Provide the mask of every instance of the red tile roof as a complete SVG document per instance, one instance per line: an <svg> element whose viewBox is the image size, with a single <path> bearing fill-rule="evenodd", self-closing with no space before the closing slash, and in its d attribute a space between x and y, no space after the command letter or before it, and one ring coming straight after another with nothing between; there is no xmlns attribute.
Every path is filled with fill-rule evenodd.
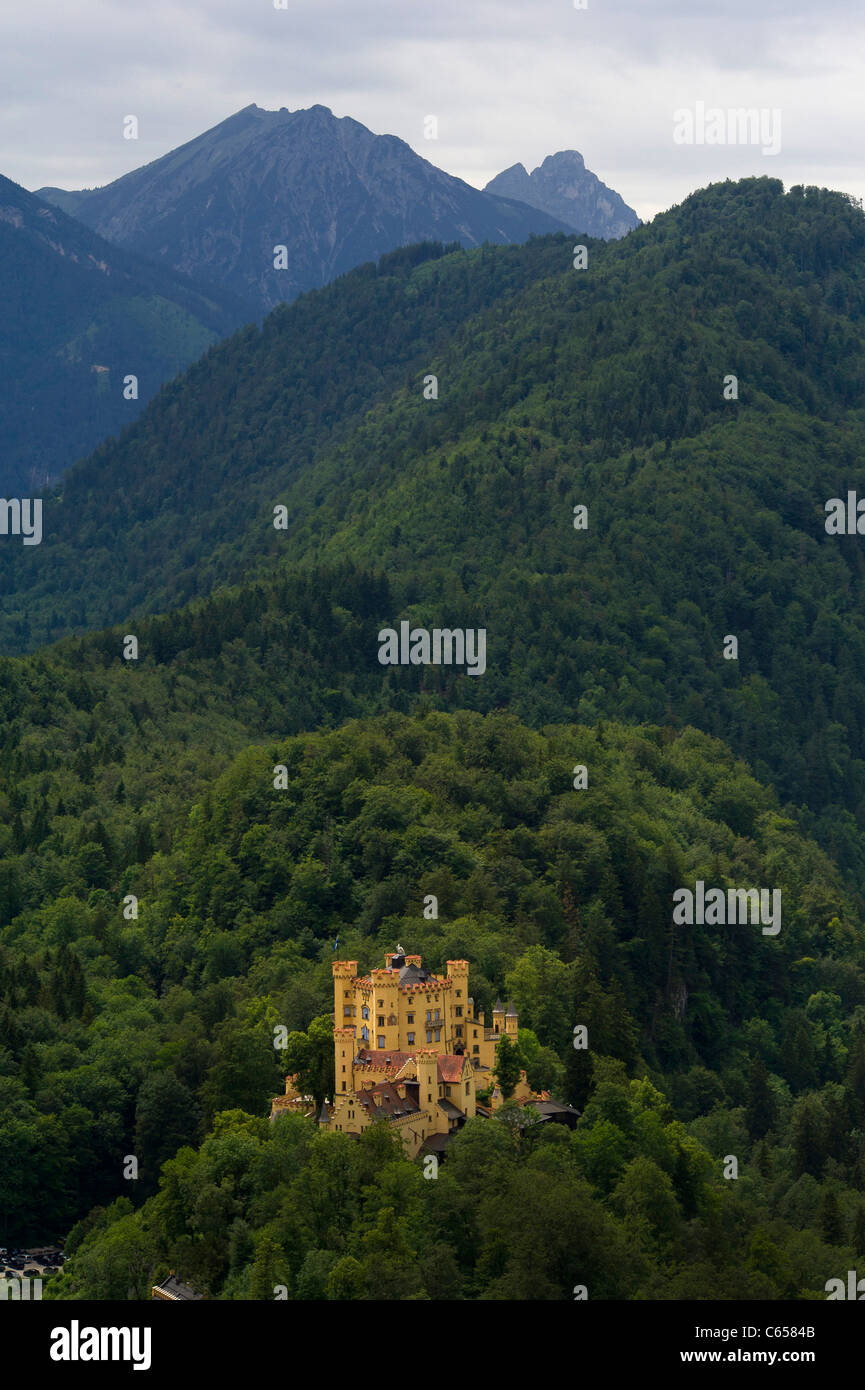
<svg viewBox="0 0 865 1390"><path fill-rule="evenodd" d="M464 1055L454 1054L445 1054L438 1057L438 1077L439 1081L450 1083L457 1082L461 1080L465 1059Z"/></svg>
<svg viewBox="0 0 865 1390"><path fill-rule="evenodd" d="M395 1075L414 1054L392 1050L377 1050L360 1048L357 1053L355 1060L356 1064L364 1064L368 1066L370 1071L377 1070L382 1071L389 1075Z"/></svg>

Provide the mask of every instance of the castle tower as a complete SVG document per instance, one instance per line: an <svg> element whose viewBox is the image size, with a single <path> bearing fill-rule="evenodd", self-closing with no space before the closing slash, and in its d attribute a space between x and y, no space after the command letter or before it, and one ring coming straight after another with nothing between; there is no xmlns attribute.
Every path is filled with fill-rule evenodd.
<svg viewBox="0 0 865 1390"><path fill-rule="evenodd" d="M332 966L332 970L334 985L334 1021L335 1027L341 1027L345 1021L353 1020L354 1015L344 1011L351 1008L356 1004L354 982L357 975L357 961L335 961Z"/></svg>
<svg viewBox="0 0 865 1390"><path fill-rule="evenodd" d="M453 1052L464 1052L468 1036L467 1021L472 1015L472 1002L469 996L469 963L465 960L450 960L446 962L447 974L451 987L445 998L447 1024L445 1037L448 1049Z"/></svg>
<svg viewBox="0 0 865 1390"><path fill-rule="evenodd" d="M399 1004L399 971L385 968L372 970L370 975L372 986L369 1004L369 1028L370 1040L368 1045L371 1049L395 1052L400 1050Z"/></svg>
<svg viewBox="0 0 865 1390"><path fill-rule="evenodd" d="M438 1054L431 1050L422 1050L416 1053L416 1061L419 1086L419 1103L422 1109L435 1110L438 1099Z"/></svg>
<svg viewBox="0 0 865 1390"><path fill-rule="evenodd" d="M497 998L494 1005L493 1012L493 1025L494 1031L498 1034L503 1034L505 1031L505 1011L501 999Z"/></svg>
<svg viewBox="0 0 865 1390"><path fill-rule="evenodd" d="M354 980L357 974L357 961L336 961L332 966L334 989L334 1025L335 1101L344 1092L350 1092L353 1088L353 1061L355 1053L356 1016Z"/></svg>
<svg viewBox="0 0 865 1390"><path fill-rule="evenodd" d="M352 1092L353 1088L355 1045L355 1027L342 1028L334 1027L335 1082L334 1095L334 1102L344 1093Z"/></svg>
<svg viewBox="0 0 865 1390"><path fill-rule="evenodd" d="M509 1002L505 1022L505 1028L506 1034L513 1043L517 1042L518 1034L518 1016L514 1008L512 1003Z"/></svg>

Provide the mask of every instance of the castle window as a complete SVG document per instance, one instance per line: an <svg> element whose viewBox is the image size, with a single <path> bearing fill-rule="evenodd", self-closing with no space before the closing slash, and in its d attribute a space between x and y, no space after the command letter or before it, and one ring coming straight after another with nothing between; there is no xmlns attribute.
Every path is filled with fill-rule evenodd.
<svg viewBox="0 0 865 1390"><path fill-rule="evenodd" d="M427 1043L432 1043L432 1033L430 1029L426 1029L426 1039Z"/></svg>
<svg viewBox="0 0 865 1390"><path fill-rule="evenodd" d="M470 1082L466 1080L465 1087L465 1092L467 1096L470 1094Z"/></svg>
<svg viewBox="0 0 865 1390"><path fill-rule="evenodd" d="M457 1036L462 1036L463 1030L462 1025L457 1025L455 1030Z"/></svg>
<svg viewBox="0 0 865 1390"><path fill-rule="evenodd" d="M408 1043L411 1045L414 1044L415 1036L414 1032L409 1032L407 1036Z"/></svg>
<svg viewBox="0 0 865 1390"><path fill-rule="evenodd" d="M342 1072L344 1073L346 1069L344 1062L342 1065Z"/></svg>
<svg viewBox="0 0 865 1390"><path fill-rule="evenodd" d="M437 1028L435 1031L435 1041L438 1042L440 1041L440 1029Z"/></svg>
<svg viewBox="0 0 865 1390"><path fill-rule="evenodd" d="M361 1031L361 1037L364 1042L368 1042L369 1038L369 1032L368 1027L364 1026Z"/></svg>
<svg viewBox="0 0 865 1390"><path fill-rule="evenodd" d="M455 1009L455 1013L456 1017L462 1017L463 1010L461 1005L457 1005Z"/></svg>
<svg viewBox="0 0 865 1390"><path fill-rule="evenodd" d="M362 1005L362 1017L365 1019L369 1019L370 1015L369 1007L366 1005Z"/></svg>
<svg viewBox="0 0 865 1390"><path fill-rule="evenodd" d="M461 990L457 988L456 992L456 996L457 998L461 998Z"/></svg>
<svg viewBox="0 0 865 1390"><path fill-rule="evenodd" d="M344 1017L351 1017L351 1008L347 1004L344 1008Z"/></svg>
<svg viewBox="0 0 865 1390"><path fill-rule="evenodd" d="M431 1019L432 1015L431 1010L428 1009L426 1012L426 1020L428 1023Z"/></svg>
<svg viewBox="0 0 865 1390"><path fill-rule="evenodd" d="M379 1028L384 1027L384 1016L378 1016L377 1022Z"/></svg>
<svg viewBox="0 0 865 1390"><path fill-rule="evenodd" d="M451 1092L451 1086L447 1083L444 1088L445 1094L446 1096L450 1096Z"/></svg>
<svg viewBox="0 0 865 1390"><path fill-rule="evenodd" d="M414 1023L414 1014L410 1012L407 1016L407 1023L410 1025Z"/></svg>
<svg viewBox="0 0 865 1390"><path fill-rule="evenodd" d="M479 1047L476 1043L473 1047L473 1053L478 1055L479 1051Z"/></svg>
<svg viewBox="0 0 865 1390"><path fill-rule="evenodd" d="M385 1047L385 1040L384 1036L379 1036L377 1045L380 1050L383 1050Z"/></svg>
<svg viewBox="0 0 865 1390"><path fill-rule="evenodd" d="M440 1011L437 1007L435 1010L435 1020L438 1020L440 1016Z"/></svg>
<svg viewBox="0 0 865 1390"><path fill-rule="evenodd" d="M346 1092L347 1087L346 1085L346 1081L342 1081L342 1090Z"/></svg>

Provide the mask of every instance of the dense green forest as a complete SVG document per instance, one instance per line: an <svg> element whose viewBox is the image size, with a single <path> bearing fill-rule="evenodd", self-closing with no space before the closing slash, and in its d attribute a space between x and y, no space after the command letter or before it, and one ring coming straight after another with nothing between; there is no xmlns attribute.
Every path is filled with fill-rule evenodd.
<svg viewBox="0 0 865 1390"><path fill-rule="evenodd" d="M473 464L484 463L493 501L500 483L542 490L548 517L544 532L494 511L473 541L514 562L528 545L543 559L556 494L546 495L547 477L565 464L571 489L597 488L621 455L628 484L650 446L717 449L708 430L745 421L813 430L819 451L845 421L855 435L865 357L865 218L843 195L815 189L784 191L776 179L713 185L618 242L589 242L589 266L575 272L568 237L534 238L524 246L461 250L429 244L397 251L285 306L216 347L155 399L135 426L64 476L61 492L46 500L45 539L38 552L6 546L0 552L4 652L170 606L270 567L277 554L299 559L375 506L411 535L412 517L405 507L432 467L448 473L437 482L471 503ZM823 483L794 460L788 500L761 468L734 479L787 527L810 534L825 499ZM438 526L425 542L445 563L473 564L449 526ZM860 447L853 437L835 458L836 468L854 467ZM381 563L391 558L392 537L365 534ZM289 504L289 533L273 534L273 505ZM740 401L724 401L722 386L728 372L740 377ZM439 400L423 399L423 376L439 376ZM772 468L788 454L780 440L760 464ZM700 490L688 489L695 516L704 517ZM104 584L104 563L113 566L110 590Z"/></svg>
<svg viewBox="0 0 865 1390"><path fill-rule="evenodd" d="M568 1297L573 1283L590 1283L596 1296L781 1296L818 1291L865 1235L865 1207L859 1203L865 1028L862 923L832 866L723 746L699 733L605 725L529 731L510 716L431 712L412 718L396 714L246 750L206 790L161 850L123 832L124 800L91 830L49 834L37 861L47 876L67 858L76 875L51 902L24 906L3 938L4 1155L16 1155L11 1222L21 1235L85 1215L69 1239L73 1257L55 1296L140 1296L153 1268L182 1267L215 1296L257 1297L270 1279L302 1298L368 1296L386 1246L398 1297L524 1297L553 1212L564 1220L543 1296ZM513 1112L467 1126L436 1185L382 1141L316 1134L312 1121L260 1119L268 1097L282 1088L272 1026L301 1030L330 1010L333 945L368 968L399 936L437 969L454 956L471 959L473 995L485 1008L504 990L521 1012L520 1042L534 1085L549 1085L584 1111L574 1134L526 1134ZM752 927L670 929L670 893L699 876L715 884L768 883L783 891L784 927L775 939ZM537 1227L517 1240L513 1216L501 1226L503 1196L531 1190ZM568 1047L575 1021L589 1027L592 1063ZM128 892L139 897L138 922L124 922L117 903ZM589 790L572 788L575 762L591 768ZM440 920L422 919L425 893L438 894ZM139 1156L138 1182L121 1178L126 1153ZM742 1165L737 1184L720 1176L728 1153ZM274 761L289 768L288 789L273 790ZM199 1155L188 1146L209 1131Z"/></svg>
<svg viewBox="0 0 865 1390"><path fill-rule="evenodd" d="M617 243L591 244L589 270L574 271L564 237L468 253L429 246L401 251L283 309L219 347L157 399L127 436L68 474L62 497L46 502L45 541L0 550L4 648L169 607L249 576L352 561L387 573L392 598L373 617L374 630L405 615L425 624L487 626L488 674L460 696L486 711L506 704L527 723L604 718L696 725L728 742L803 815L810 831L861 882L865 815L865 573L858 538L826 535L824 505L865 476L860 384L865 368L865 217L842 195L755 179L711 187ZM724 400L723 381L732 372L739 378L739 400ZM725 635L738 636L739 661L721 658ZM423 399L426 373L439 376L439 400ZM588 506L588 530L573 530L575 505ZM277 504L287 507L288 530L272 526Z"/></svg>
<svg viewBox="0 0 865 1390"><path fill-rule="evenodd" d="M713 186L615 244L589 244L589 270L574 271L567 238L468 252L433 246L405 249L300 300L218 347L158 397L123 437L71 471L47 512L44 544L0 551L3 647L0 674L0 1236L5 1245L69 1235L67 1270L45 1290L50 1297L144 1298L153 1277L174 1267L214 1298L298 1298L572 1298L575 1284L602 1298L813 1298L865 1255L865 847L864 568L857 538L826 535L824 501L863 484L861 380L865 355L865 218L848 198L762 179ZM530 1125L517 1107L465 1126L433 1183L376 1128L358 1144L297 1117L265 1119L285 1074L272 1033L282 1023L327 1067L333 952L371 967L400 939L433 969L465 956L479 1008L503 992L520 1010L519 1048L530 1079L582 1111L576 1130ZM378 664L377 632L400 621L488 630L487 673ZM781 889L784 925L776 938L752 926L672 926L672 893L694 883ZM589 1057L570 1046L575 1023L589 1027ZM439 920L421 916L426 893L439 897ZM126 635L138 637L139 660L122 659ZM738 661L721 655L727 634L739 637ZM723 399L727 374L739 377L739 400ZM275 764L289 768L289 788L273 789ZM273 505L287 506L287 530L273 529ZM439 399L423 398L426 374L438 376ZM128 1154L140 1159L138 1180L122 1177ZM575 764L589 768L588 788L574 789ZM574 506L588 507L588 529L574 529Z"/></svg>

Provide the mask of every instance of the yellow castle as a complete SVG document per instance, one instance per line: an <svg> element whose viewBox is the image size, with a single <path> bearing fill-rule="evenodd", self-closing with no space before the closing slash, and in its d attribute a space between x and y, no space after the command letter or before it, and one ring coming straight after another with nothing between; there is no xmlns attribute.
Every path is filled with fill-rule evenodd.
<svg viewBox="0 0 865 1390"><path fill-rule="evenodd" d="M420 955L408 955L400 948L385 955L385 966L359 977L356 960L333 963L335 1083L334 1100L321 1108L319 1126L356 1134L380 1117L396 1127L411 1158L419 1152L442 1152L452 1134L477 1113L476 1091L492 1087L492 1109L502 1100L494 1076L496 1048L503 1034L517 1042L518 1018L516 1011L496 1000L490 1029L469 995L469 964L463 960L447 961L447 976L436 976L422 966ZM287 1078L285 1095L274 1099L272 1113L309 1109L308 1099L297 1094L292 1076ZM533 1096L522 1073L515 1096L524 1102Z"/></svg>

